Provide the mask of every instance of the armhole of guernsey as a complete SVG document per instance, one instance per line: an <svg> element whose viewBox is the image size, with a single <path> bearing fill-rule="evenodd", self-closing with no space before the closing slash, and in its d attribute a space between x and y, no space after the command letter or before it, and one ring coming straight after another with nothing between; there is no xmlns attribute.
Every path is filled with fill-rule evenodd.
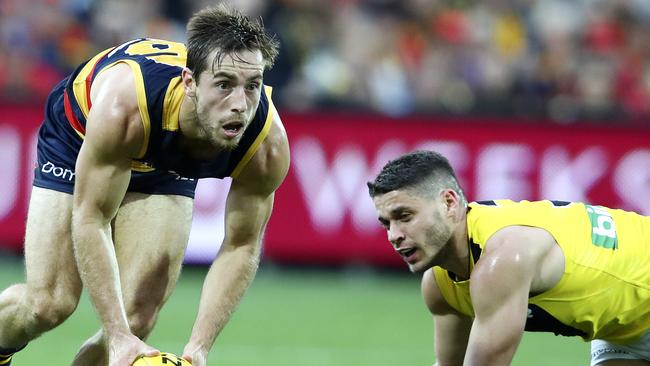
<svg viewBox="0 0 650 366"><path fill-rule="evenodd" d="M108 49L95 56L85 64L74 80L72 86L74 97L85 119L87 120L91 104L90 99L90 88L92 75L97 64L104 56L113 49Z"/></svg>
<svg viewBox="0 0 650 366"><path fill-rule="evenodd" d="M139 112L141 117L144 131L143 144L136 158L142 158L146 153L149 143L150 130L151 126L150 121L147 103L147 99L143 75L138 63L132 60L126 59L122 59L104 67L99 73L104 71L119 63L125 63L133 70Z"/></svg>
<svg viewBox="0 0 650 366"><path fill-rule="evenodd" d="M169 83L165 94L163 106L162 129L168 131L177 131L179 128L179 119L181 106L184 95L184 91L181 82L181 77L178 76L171 79Z"/></svg>
<svg viewBox="0 0 650 366"><path fill-rule="evenodd" d="M238 176L253 156L267 136L272 125L274 116L277 113L273 104L271 97L272 92L272 88L268 86L264 86L264 91L266 94L268 102L268 109L266 119L263 127L259 134L256 138L253 143L245 154L236 166L231 175L232 178L237 178Z"/></svg>
<svg viewBox="0 0 650 366"><path fill-rule="evenodd" d="M436 283L441 294L447 303L458 312L467 316L474 317L474 313L470 302L468 307L461 300L455 290L454 285L449 277L447 271L439 267L434 267L434 276Z"/></svg>

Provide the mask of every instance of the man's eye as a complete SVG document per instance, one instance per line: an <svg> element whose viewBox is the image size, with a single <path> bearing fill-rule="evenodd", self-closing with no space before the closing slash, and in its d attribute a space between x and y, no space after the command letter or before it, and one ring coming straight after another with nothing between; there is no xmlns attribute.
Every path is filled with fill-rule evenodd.
<svg viewBox="0 0 650 366"><path fill-rule="evenodd" d="M222 82L216 82L214 86L220 89L225 89L229 88L229 83L224 81L220 81Z"/></svg>
<svg viewBox="0 0 650 366"><path fill-rule="evenodd" d="M261 84L256 83L252 83L247 85L247 89L251 91L255 91L255 90L259 89L260 85Z"/></svg>

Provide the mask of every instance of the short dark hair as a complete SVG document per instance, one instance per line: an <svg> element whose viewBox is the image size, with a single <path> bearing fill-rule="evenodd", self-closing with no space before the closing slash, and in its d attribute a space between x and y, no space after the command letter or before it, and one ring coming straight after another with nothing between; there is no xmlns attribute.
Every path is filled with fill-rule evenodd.
<svg viewBox="0 0 650 366"><path fill-rule="evenodd" d="M457 178L448 160L442 155L436 152L430 151L414 151L389 162L384 166L373 182L368 182L369 193L371 197L402 189L415 189L422 194L432 196L439 192L434 192L434 187L446 188L450 188L457 192L463 201L465 199Z"/></svg>
<svg viewBox="0 0 650 366"><path fill-rule="evenodd" d="M251 51L260 50L266 64L265 69L271 68L278 54L279 43L275 38L267 33L260 18L254 21L237 10L222 4L215 7L209 7L199 11L192 16L187 25L187 66L197 78L208 66L208 58L213 50L218 49L217 55L212 62L212 68L221 62L226 55L230 55L234 57L236 53L246 50Z"/></svg>

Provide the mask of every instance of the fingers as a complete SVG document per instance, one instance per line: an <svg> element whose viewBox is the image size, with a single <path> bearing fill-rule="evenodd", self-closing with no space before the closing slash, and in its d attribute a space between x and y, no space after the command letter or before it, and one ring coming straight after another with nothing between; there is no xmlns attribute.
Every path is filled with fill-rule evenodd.
<svg viewBox="0 0 650 366"><path fill-rule="evenodd" d="M193 362L192 356L184 354L182 357L182 358L191 363Z"/></svg>
<svg viewBox="0 0 650 366"><path fill-rule="evenodd" d="M157 349L153 348L149 348L142 353L143 356L150 357L159 355L161 352Z"/></svg>
<svg viewBox="0 0 650 366"><path fill-rule="evenodd" d="M207 357L208 351L202 347L191 343L188 343L185 347L182 354L182 358L190 363L194 366L206 366Z"/></svg>
<svg viewBox="0 0 650 366"><path fill-rule="evenodd" d="M131 365L138 359L144 357L152 357L157 356L161 353L159 350L148 345L136 337L134 336L120 339L112 344L111 349L111 353L109 356L109 365L116 366Z"/></svg>

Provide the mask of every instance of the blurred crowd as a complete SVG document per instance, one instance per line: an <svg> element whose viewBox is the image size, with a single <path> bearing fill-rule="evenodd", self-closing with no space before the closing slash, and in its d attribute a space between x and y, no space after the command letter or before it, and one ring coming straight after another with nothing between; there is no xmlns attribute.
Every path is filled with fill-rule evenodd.
<svg viewBox="0 0 650 366"><path fill-rule="evenodd" d="M266 83L275 87L274 96L276 103L289 110L362 109L394 116L430 113L548 119L562 124L580 120L650 124L650 0L251 0L232 0L231 4L254 16L262 16L266 25L281 41L281 54L274 68L267 74ZM183 41L185 22L193 12L212 2L185 0L0 0L0 67L5 71L0 76L0 100L42 101L53 84L94 53L132 38L144 36Z"/></svg>

